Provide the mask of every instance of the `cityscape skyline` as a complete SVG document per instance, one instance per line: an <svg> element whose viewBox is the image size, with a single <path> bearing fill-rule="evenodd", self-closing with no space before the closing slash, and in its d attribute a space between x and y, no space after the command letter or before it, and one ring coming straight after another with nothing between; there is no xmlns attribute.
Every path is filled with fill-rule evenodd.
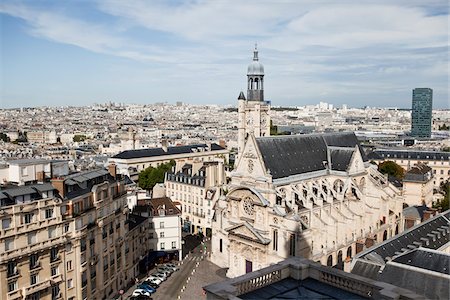
<svg viewBox="0 0 450 300"><path fill-rule="evenodd" d="M245 69L252 56L253 43L257 42L261 61L266 67L265 97L276 106L300 106L327 102L336 105L410 108L412 89L420 87L433 88L433 108L448 108L448 33L448 4L444 1L398 1L394 6L386 1L347 2L338 4L328 2L268 1L249 3L218 1L170 1L134 2L98 1L92 3L16 2L5 1L0 6L2 50L1 59L1 108L73 105L90 105L107 101L139 104L180 101L192 104L235 104L240 91L246 91L244 77Z"/></svg>

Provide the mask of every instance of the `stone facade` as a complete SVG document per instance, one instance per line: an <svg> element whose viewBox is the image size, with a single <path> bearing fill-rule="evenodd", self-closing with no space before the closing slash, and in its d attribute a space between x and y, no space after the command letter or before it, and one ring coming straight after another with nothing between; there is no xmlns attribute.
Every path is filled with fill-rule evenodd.
<svg viewBox="0 0 450 300"><path fill-rule="evenodd" d="M402 192L388 182L387 178L376 170L369 162L353 133L322 134L269 137L269 125L265 124L263 132L260 121L270 109L267 102L263 116L261 109L256 124L254 115L245 113L248 108L263 102L245 100L242 92L239 98L239 137L240 145L236 167L231 177L231 184L228 194L216 203L212 229L212 262L222 267L229 267L227 276L234 277L263 268L293 256L308 258L330 266L344 267L344 260L348 260L363 249L402 231L402 211L403 199ZM258 74L263 74L262 66L256 69L253 62L249 70L258 70Z"/></svg>

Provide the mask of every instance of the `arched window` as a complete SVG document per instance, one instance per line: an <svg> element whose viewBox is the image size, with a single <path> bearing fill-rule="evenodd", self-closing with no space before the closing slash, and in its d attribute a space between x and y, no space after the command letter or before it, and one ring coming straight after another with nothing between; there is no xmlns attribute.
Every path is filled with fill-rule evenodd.
<svg viewBox="0 0 450 300"><path fill-rule="evenodd" d="M395 230L395 234L396 236L399 232L399 228L397 223Z"/></svg>
<svg viewBox="0 0 450 300"><path fill-rule="evenodd" d="M352 257L352 247L350 247L352 246L348 247L347 252L347 257L350 258Z"/></svg>
<svg viewBox="0 0 450 300"><path fill-rule="evenodd" d="M387 240L387 236L388 234L386 229L383 234L383 241Z"/></svg>
<svg viewBox="0 0 450 300"><path fill-rule="evenodd" d="M337 264L337 268L341 269L342 271L343 267L343 264L342 251L339 251L338 253Z"/></svg>
<svg viewBox="0 0 450 300"><path fill-rule="evenodd" d="M254 82L255 84L254 85L254 89L258 90L259 88L259 81L257 77Z"/></svg>
<svg viewBox="0 0 450 300"><path fill-rule="evenodd" d="M327 266L332 266L333 264L333 260L332 255L329 255L327 261Z"/></svg>
<svg viewBox="0 0 450 300"><path fill-rule="evenodd" d="M250 77L249 82L248 88L249 90L253 89L253 79L251 78Z"/></svg>

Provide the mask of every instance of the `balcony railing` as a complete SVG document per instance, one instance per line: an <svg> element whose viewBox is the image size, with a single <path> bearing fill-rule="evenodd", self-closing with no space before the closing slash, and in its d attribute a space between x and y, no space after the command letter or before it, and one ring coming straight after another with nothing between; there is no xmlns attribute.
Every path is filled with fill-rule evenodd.
<svg viewBox="0 0 450 300"><path fill-rule="evenodd" d="M392 285L375 281L353 274L344 272L340 270L329 268L305 259L293 258L254 272L211 285L205 287L205 290L216 299L240 299L239 296L265 287L287 278L292 278L300 281L309 278L316 280L324 284L335 287L338 289L347 291L365 298L379 299L381 294L390 294L393 296L388 299L419 299L417 295L409 291L400 289ZM406 292L411 293L404 298Z"/></svg>
<svg viewBox="0 0 450 300"><path fill-rule="evenodd" d="M23 299L22 293L22 289L18 289L10 292L8 292L7 297L8 300L14 300Z"/></svg>
<svg viewBox="0 0 450 300"><path fill-rule="evenodd" d="M280 269L271 271L271 272L262 275L258 273L254 274L253 278L249 278L248 280L235 284L235 285L237 289L238 295L241 295L263 287L264 287L281 280L281 267Z"/></svg>

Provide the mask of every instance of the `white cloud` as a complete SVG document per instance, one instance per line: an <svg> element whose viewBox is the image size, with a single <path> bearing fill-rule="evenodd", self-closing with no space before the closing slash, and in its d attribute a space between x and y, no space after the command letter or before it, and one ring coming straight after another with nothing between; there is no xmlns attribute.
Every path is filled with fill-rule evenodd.
<svg viewBox="0 0 450 300"><path fill-rule="evenodd" d="M72 14L69 9L59 10L54 8L65 3L59 3L45 11L29 5L0 4L0 12L23 19L29 24L29 34L60 43L73 45L94 52L126 58L143 63L152 68L152 80L162 85L167 81L183 79L183 93L199 95L198 83L205 84L205 96L208 88L217 89L239 79L245 88L245 65L251 58L250 48L256 40L260 46L262 62L266 65L268 94L276 92L276 98L287 99L310 99L317 95L349 95L371 93L376 97L377 89L387 92L398 87L409 91L408 85L424 82L442 86L448 79L448 55L448 13L442 9L449 6L446 1L385 0L375 1L277 1L273 0L231 1L215 0L187 1L175 4L168 1L120 0L105 0L97 2L97 8L102 17L98 19ZM300 83L302 91L297 90Z"/></svg>

